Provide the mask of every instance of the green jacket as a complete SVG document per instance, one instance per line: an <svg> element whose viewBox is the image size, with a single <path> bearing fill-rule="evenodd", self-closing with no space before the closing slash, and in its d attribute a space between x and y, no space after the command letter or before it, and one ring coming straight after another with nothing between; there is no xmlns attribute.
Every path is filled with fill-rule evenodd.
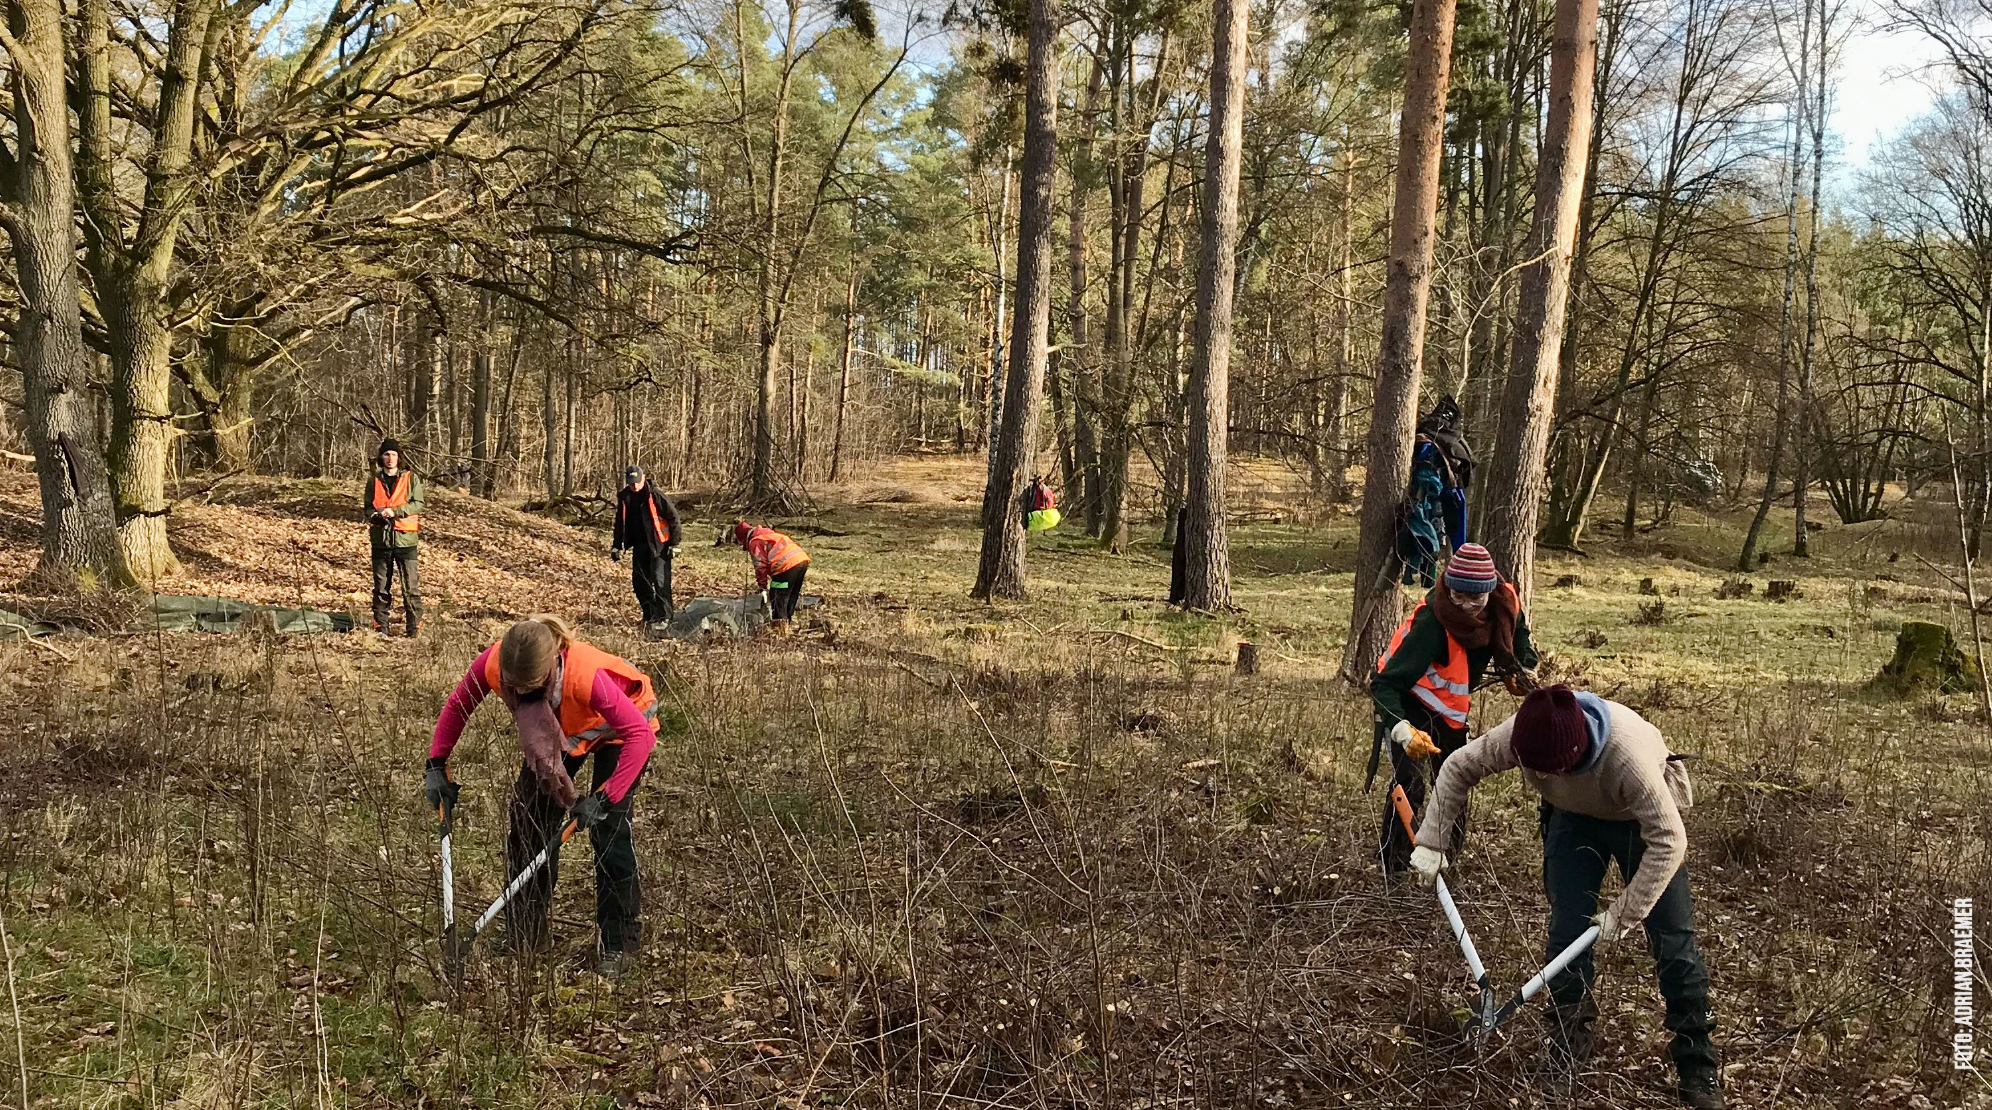
<svg viewBox="0 0 1992 1110"><path fill-rule="evenodd" d="M396 517L409 516L417 517L423 512L424 498L424 484L420 477L411 471L405 469L392 478L377 469L364 484L362 498L364 515L369 523L369 538L373 548L411 548L419 545L419 531L397 531L387 522L376 517L375 510L380 507L376 499L377 488L391 491L401 474L410 479L407 503L396 510Z"/></svg>
<svg viewBox="0 0 1992 1110"><path fill-rule="evenodd" d="M1427 604L1415 614L1396 652L1372 679L1371 692L1379 727L1388 728L1405 718L1404 699L1430 666L1448 663L1449 640L1428 597ZM1516 661L1525 668L1533 670L1538 662L1538 654L1532 643L1525 612L1517 611L1514 644ZM1493 657L1494 649L1490 646L1466 649L1470 687L1478 685Z"/></svg>

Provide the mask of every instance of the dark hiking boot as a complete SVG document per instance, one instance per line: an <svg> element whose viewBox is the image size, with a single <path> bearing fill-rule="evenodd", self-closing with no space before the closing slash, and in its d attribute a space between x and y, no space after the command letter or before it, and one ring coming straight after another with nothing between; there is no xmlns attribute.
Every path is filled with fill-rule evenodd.
<svg viewBox="0 0 1992 1110"><path fill-rule="evenodd" d="M601 977L613 983L618 982L633 968L635 961L633 954L626 951L616 950L603 950L598 956L596 970Z"/></svg>
<svg viewBox="0 0 1992 1110"><path fill-rule="evenodd" d="M1575 1004L1551 1004L1547 1015L1550 1055L1553 1065L1576 1070L1587 1065L1595 1054L1597 1043L1596 1022L1598 1011L1595 1002L1588 997Z"/></svg>
<svg viewBox="0 0 1992 1110"><path fill-rule="evenodd" d="M1724 1110L1726 1104L1718 1075L1712 1072L1704 1073L1682 1074L1678 1089L1678 1097L1681 1105L1692 1110Z"/></svg>

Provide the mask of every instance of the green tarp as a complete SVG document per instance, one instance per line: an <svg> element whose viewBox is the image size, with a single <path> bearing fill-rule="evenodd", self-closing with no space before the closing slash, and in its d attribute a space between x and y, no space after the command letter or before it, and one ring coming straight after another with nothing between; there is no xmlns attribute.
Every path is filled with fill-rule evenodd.
<svg viewBox="0 0 1992 1110"><path fill-rule="evenodd" d="M254 630L268 631L280 634L296 634L352 631L356 624L349 614L254 604L226 598L154 594L150 611L137 617L127 629L130 633L148 631L231 633ZM88 631L0 609L0 640L41 637L65 631L82 632Z"/></svg>

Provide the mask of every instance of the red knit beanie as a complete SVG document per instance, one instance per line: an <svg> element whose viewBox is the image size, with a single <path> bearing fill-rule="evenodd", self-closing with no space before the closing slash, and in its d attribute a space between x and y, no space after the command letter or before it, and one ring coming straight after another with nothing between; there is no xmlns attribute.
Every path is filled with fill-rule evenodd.
<svg viewBox="0 0 1992 1110"><path fill-rule="evenodd" d="M733 531L733 537L736 544L744 546L752 531L752 526L741 520L735 524Z"/></svg>
<svg viewBox="0 0 1992 1110"><path fill-rule="evenodd" d="M1525 698L1515 715L1510 741L1511 749L1522 766L1538 773L1559 774L1569 771L1581 761L1590 744L1589 727L1584 713L1569 686L1558 684L1539 689Z"/></svg>

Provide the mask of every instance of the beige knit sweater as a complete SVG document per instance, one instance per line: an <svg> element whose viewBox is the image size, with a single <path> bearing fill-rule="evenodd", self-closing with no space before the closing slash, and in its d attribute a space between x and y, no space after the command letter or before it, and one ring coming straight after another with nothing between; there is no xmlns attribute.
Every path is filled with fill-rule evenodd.
<svg viewBox="0 0 1992 1110"><path fill-rule="evenodd" d="M1554 807L1601 819L1638 821L1645 848L1641 864L1610 909L1627 928L1644 920L1686 858L1686 832L1680 811L1692 805L1692 788L1681 762L1668 762L1669 749L1657 728L1627 707L1611 701L1610 737L1592 767L1565 775L1543 775L1520 767L1511 747L1512 716L1447 758L1430 799L1416 838L1417 845L1442 851L1450 849L1446 837L1471 788L1485 777L1514 769Z"/></svg>

